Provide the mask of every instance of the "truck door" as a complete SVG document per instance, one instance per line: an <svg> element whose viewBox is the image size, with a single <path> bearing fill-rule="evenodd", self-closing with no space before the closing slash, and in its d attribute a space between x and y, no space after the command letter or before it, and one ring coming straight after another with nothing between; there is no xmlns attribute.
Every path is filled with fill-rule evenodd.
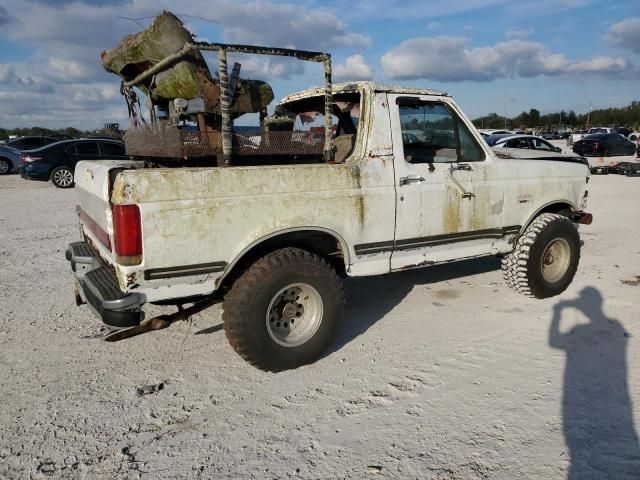
<svg viewBox="0 0 640 480"><path fill-rule="evenodd" d="M491 156L476 136L446 97L389 95L396 181L396 228L394 248L391 260L391 270L491 253L494 239L502 237L502 217L503 191L496 179L495 165Z"/></svg>

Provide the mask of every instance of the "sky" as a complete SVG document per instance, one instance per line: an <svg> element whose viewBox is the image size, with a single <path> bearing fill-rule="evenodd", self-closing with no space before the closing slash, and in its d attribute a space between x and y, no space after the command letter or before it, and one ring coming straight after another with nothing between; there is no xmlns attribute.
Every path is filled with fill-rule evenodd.
<svg viewBox="0 0 640 480"><path fill-rule="evenodd" d="M449 92L471 119L493 112L512 116L535 107L543 113L573 110L580 113L599 108L623 106L640 99L640 11L638 0L599 1L591 0L407 0L329 1L307 0L289 1L195 0L0 0L0 128L37 126L60 128L71 126L85 130L99 128L106 122L120 122L125 129L128 125L126 105L119 92L119 78L105 71L100 62L100 51L115 47L123 35L138 32L151 23L153 16L166 9L176 13L199 40L326 51L332 54L334 80L374 80L379 82L440 89ZM323 82L319 65L287 61L274 57L233 57L242 63L241 77L265 80L272 85L276 98Z"/></svg>

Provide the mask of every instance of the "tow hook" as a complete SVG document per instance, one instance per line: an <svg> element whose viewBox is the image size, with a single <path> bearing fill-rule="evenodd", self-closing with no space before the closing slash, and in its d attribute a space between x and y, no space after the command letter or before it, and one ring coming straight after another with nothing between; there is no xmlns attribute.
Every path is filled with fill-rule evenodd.
<svg viewBox="0 0 640 480"><path fill-rule="evenodd" d="M148 332L167 328L175 322L181 320L186 320L191 316L217 303L221 300L214 296L196 303L187 308L183 308L183 305L177 305L178 311L169 315L162 315L145 320L137 326L116 331L105 337L104 340L108 342L115 342L130 338Z"/></svg>
<svg viewBox="0 0 640 480"><path fill-rule="evenodd" d="M581 212L576 212L573 217L573 221L578 224L591 225L593 220L593 216L591 213Z"/></svg>

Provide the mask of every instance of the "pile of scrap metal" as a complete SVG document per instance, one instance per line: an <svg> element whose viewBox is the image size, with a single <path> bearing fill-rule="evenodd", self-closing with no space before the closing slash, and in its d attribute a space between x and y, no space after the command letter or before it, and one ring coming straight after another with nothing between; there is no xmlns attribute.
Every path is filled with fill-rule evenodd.
<svg viewBox="0 0 640 480"><path fill-rule="evenodd" d="M292 119L267 115L267 107L274 97L271 86L264 81L240 79L239 75L241 66L238 62L234 64L230 75L227 71L227 52L286 56L302 60L325 63L326 112L332 112L330 55L324 53L252 46L197 42L176 16L166 11L156 17L152 24L142 32L124 37L118 46L100 55L105 69L122 77L121 92L126 99L132 126L126 133L124 138L128 155L159 161L200 159L222 166L229 166L235 157L299 153L306 153L327 161L331 161L331 114L325 116L325 129L329 134L323 145L305 145L294 139ZM248 113L260 114L260 127L253 134L235 135L233 123L235 118ZM218 70L216 79L212 77L202 51L215 51L218 56ZM146 96L150 120L145 121L134 86Z"/></svg>

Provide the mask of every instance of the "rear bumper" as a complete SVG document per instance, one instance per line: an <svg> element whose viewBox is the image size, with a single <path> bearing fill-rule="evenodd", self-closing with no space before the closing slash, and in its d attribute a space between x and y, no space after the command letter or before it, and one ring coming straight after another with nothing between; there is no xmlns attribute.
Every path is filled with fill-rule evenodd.
<svg viewBox="0 0 640 480"><path fill-rule="evenodd" d="M138 293L125 293L120 290L119 283L113 270L106 265L87 242L76 242L69 245L65 255L75 275L77 291L82 301L87 303L95 314L108 326L118 328L125 328L139 325L143 317L142 307L146 301L145 295Z"/></svg>
<svg viewBox="0 0 640 480"><path fill-rule="evenodd" d="M46 165L42 165L37 162L33 162L31 163L27 163L20 165L19 169L21 177L25 179L45 181L49 180L50 172L50 168Z"/></svg>

